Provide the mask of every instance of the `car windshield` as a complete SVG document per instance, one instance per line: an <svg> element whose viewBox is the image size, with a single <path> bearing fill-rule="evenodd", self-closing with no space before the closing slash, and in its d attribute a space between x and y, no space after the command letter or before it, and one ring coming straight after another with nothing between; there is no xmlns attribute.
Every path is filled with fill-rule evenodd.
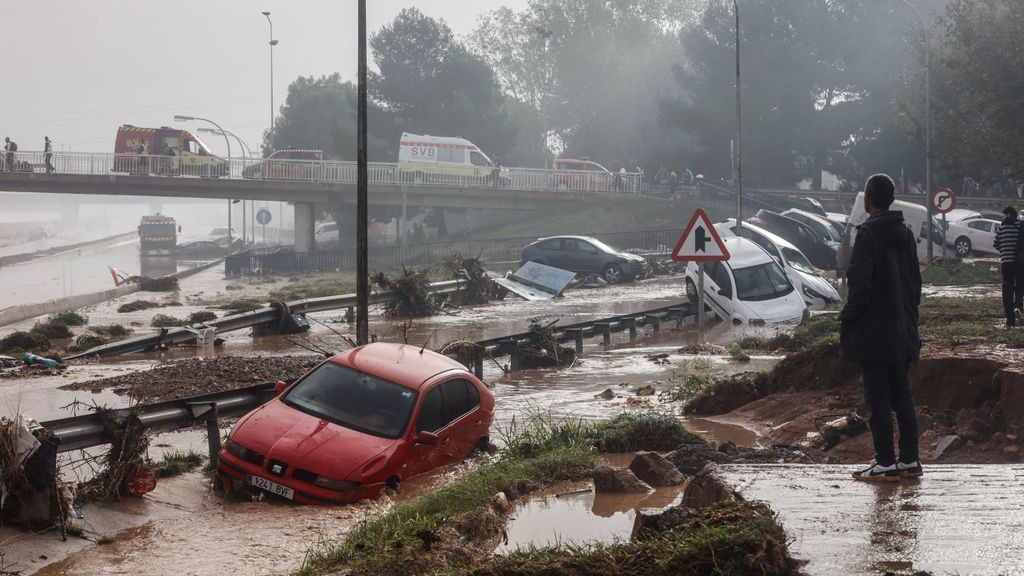
<svg viewBox="0 0 1024 576"><path fill-rule="evenodd" d="M791 267L800 271L816 275L817 273L812 265L800 251L794 249L782 247L782 252L786 260Z"/></svg>
<svg viewBox="0 0 1024 576"><path fill-rule="evenodd" d="M824 241L840 241L840 238L836 238L831 226L826 225L819 221L811 217L797 213L789 215L811 227Z"/></svg>
<svg viewBox="0 0 1024 576"><path fill-rule="evenodd" d="M281 398L289 406L344 427L383 438L399 438L405 429L417 396L415 391L383 379L329 361L316 368Z"/></svg>
<svg viewBox="0 0 1024 576"><path fill-rule="evenodd" d="M778 298L792 292L793 288L782 269L774 260L766 263L745 268L735 269L734 275L739 301L763 301Z"/></svg>

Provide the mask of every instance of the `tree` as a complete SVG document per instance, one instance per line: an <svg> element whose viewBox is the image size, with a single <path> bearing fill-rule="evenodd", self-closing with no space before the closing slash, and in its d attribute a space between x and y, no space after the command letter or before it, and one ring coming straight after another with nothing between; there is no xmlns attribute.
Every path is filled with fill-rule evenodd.
<svg viewBox="0 0 1024 576"><path fill-rule="evenodd" d="M941 168L952 174L971 176L980 182L995 183L1006 179L1024 180L1024 71L1021 65L1021 31L1024 27L1024 4L1018 0L952 0L938 23L941 30L933 35L931 59L933 150ZM906 100L913 112L912 133L923 141L923 109L919 91Z"/></svg>
<svg viewBox="0 0 1024 576"><path fill-rule="evenodd" d="M299 77L289 85L288 95L275 121L274 145L279 149L290 147L323 150L328 158L347 160L356 160L357 94L356 86L350 82L342 82L337 73L328 76L312 77ZM397 156L398 143L390 114L371 102L368 111L368 157L374 161L394 161ZM269 154L269 133L264 133L263 151L265 156Z"/></svg>
<svg viewBox="0 0 1024 576"><path fill-rule="evenodd" d="M465 137L493 156L502 157L511 150L516 136L516 130L509 120L504 105L504 97L489 65L459 43L443 20L434 20L414 8L405 8L391 22L370 38L370 45L378 72L371 74L369 86L374 97L394 118L399 131Z"/></svg>

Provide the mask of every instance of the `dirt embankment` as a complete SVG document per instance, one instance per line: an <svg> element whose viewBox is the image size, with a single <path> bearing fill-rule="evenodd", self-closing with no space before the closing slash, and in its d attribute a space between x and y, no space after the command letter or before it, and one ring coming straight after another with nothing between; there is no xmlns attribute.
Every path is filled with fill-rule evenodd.
<svg viewBox="0 0 1024 576"><path fill-rule="evenodd" d="M296 379L324 359L316 355L292 355L287 356L252 357L242 356L220 356L209 360L189 359L171 362L150 370L83 382L74 382L60 388L67 390L82 390L113 389L115 393L127 395L144 403L150 403L234 389L263 382Z"/></svg>
<svg viewBox="0 0 1024 576"><path fill-rule="evenodd" d="M918 411L922 460L956 463L987 463L1020 462L1024 444L1024 351L1006 346L974 343L966 346L927 345L909 374ZM789 355L768 373L744 374L718 381L687 405L686 412L743 424L756 430L762 445L809 445L808 438L821 431L826 423L854 411L863 416L867 414L858 366L843 363L836 340L822 340L807 349ZM845 438L825 453L832 462L853 463L868 461L874 455L870 434L865 433ZM938 456L932 456L936 449L951 440L951 444Z"/></svg>

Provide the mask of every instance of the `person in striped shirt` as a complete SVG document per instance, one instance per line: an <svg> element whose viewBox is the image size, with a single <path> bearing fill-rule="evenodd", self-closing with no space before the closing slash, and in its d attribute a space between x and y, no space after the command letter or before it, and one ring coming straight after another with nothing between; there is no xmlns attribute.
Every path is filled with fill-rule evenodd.
<svg viewBox="0 0 1024 576"><path fill-rule="evenodd" d="M1024 239L1021 223L1018 218L1018 210L1008 205L1003 211L1004 219L997 229L994 244L1000 255L1002 279L1002 295L1007 328L1014 328L1018 321L1024 323L1024 258L1024 251L1021 244Z"/></svg>

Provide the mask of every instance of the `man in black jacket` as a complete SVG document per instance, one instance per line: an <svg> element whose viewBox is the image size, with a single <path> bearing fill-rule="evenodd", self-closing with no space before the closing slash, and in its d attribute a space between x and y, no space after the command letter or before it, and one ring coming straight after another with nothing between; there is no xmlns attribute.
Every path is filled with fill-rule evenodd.
<svg viewBox="0 0 1024 576"><path fill-rule="evenodd" d="M859 362L862 368L866 403L870 411L870 426L874 442L875 464L854 474L854 478L861 480L897 480L901 477L919 477L923 473L918 454L918 428L911 388L907 376L909 364L919 358L921 344L918 333L918 308L921 296L921 277L914 236L904 222L902 212L888 210L894 199L895 186L889 175L877 174L867 180L864 196L865 210L870 216L858 229L847 271L848 301L841 313L841 345L845 359ZM892 417L893 410L896 414L899 430L899 461L894 452Z"/></svg>

